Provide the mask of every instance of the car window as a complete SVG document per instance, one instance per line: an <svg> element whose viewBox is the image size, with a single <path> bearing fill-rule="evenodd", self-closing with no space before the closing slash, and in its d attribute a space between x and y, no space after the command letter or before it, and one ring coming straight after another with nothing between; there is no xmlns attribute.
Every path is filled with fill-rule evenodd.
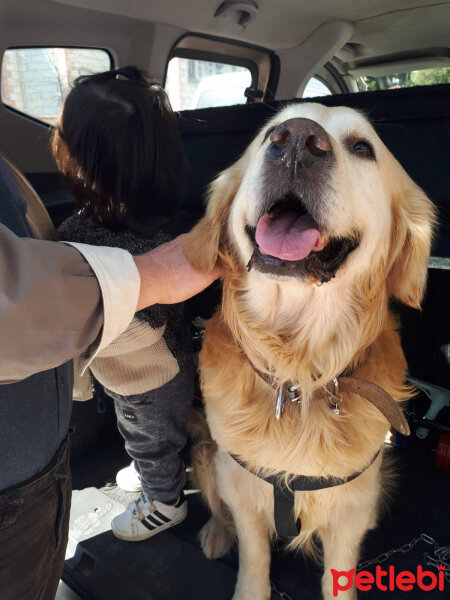
<svg viewBox="0 0 450 600"><path fill-rule="evenodd" d="M333 92L329 89L327 85L317 78L313 76L308 82L303 93L302 98L310 98L322 96L331 95Z"/></svg>
<svg viewBox="0 0 450 600"><path fill-rule="evenodd" d="M50 125L54 125L60 110L61 104L74 80L80 75L90 74L111 69L112 65L111 55L105 50L88 48L63 48L48 47L44 48L11 48L5 51L2 63L1 88L1 99L6 106Z"/></svg>
<svg viewBox="0 0 450 600"><path fill-rule="evenodd" d="M181 110L240 104L248 102L244 92L252 83L252 74L248 68L225 63L187 58L173 57L169 63L165 87L174 110Z"/></svg>
<svg viewBox="0 0 450 600"><path fill-rule="evenodd" d="M358 87L358 91L374 91L378 90L403 88L416 86L442 84L443 83L450 83L450 67L425 69L374 77L376 76L361 76L356 78L356 82Z"/></svg>

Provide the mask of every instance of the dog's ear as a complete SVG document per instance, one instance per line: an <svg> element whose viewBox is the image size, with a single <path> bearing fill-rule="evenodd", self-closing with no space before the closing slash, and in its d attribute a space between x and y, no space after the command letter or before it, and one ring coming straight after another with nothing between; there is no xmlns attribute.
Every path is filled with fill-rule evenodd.
<svg viewBox="0 0 450 600"><path fill-rule="evenodd" d="M209 190L206 214L185 237L183 243L183 251L191 263L198 271L209 272L213 269L217 262L222 241L226 233L226 226L232 202L236 194L242 179L243 168L242 159L220 174L211 184Z"/></svg>
<svg viewBox="0 0 450 600"><path fill-rule="evenodd" d="M398 194L394 207L394 227L392 237L392 264L388 276L388 288L390 293L404 303L414 308L420 308L426 284L428 263L432 240L436 224L436 210L433 204L421 189L410 180L405 191Z"/></svg>

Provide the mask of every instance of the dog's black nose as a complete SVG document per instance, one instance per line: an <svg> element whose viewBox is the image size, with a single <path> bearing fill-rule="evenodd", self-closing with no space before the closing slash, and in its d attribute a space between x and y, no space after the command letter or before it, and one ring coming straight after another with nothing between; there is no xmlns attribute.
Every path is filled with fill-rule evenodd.
<svg viewBox="0 0 450 600"><path fill-rule="evenodd" d="M290 168L295 165L300 165L305 167L312 166L324 160L332 157L333 152L331 142L326 132L321 125L312 120L304 118L293 118L283 122L274 128L269 137L271 143L268 149L268 153L272 158L283 161L286 167Z"/></svg>

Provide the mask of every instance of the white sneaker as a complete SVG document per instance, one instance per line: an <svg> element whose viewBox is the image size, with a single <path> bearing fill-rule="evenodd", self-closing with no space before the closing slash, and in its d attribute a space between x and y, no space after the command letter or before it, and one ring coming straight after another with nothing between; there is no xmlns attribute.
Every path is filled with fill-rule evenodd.
<svg viewBox="0 0 450 600"><path fill-rule="evenodd" d="M112 520L111 527L114 534L117 538L128 541L141 541L149 538L160 532L176 525L184 520L187 515L187 504L183 492L179 497L175 505L168 505L158 501L153 501L149 500L144 492L142 492L139 499L130 503L127 509Z"/></svg>
<svg viewBox="0 0 450 600"><path fill-rule="evenodd" d="M138 492L142 491L141 479L139 474L136 469L134 461L132 461L129 466L122 469L117 473L116 478L117 486L126 491L134 492Z"/></svg>

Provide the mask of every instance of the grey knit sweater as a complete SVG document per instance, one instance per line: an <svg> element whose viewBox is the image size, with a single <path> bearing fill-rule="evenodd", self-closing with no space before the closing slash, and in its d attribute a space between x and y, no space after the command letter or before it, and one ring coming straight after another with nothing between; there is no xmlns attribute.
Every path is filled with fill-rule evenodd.
<svg viewBox="0 0 450 600"><path fill-rule="evenodd" d="M155 305L138 312L127 330L109 346L96 356L90 366L92 373L106 389L125 396L139 394L160 387L172 379L186 363L191 353L191 335L182 304L175 305ZM114 232L87 219L82 218L77 214L67 219L57 230L56 240L83 243L100 246L118 247L126 250L135 255L142 254L170 240L170 236L156 229L147 237L141 237L129 232Z"/></svg>

